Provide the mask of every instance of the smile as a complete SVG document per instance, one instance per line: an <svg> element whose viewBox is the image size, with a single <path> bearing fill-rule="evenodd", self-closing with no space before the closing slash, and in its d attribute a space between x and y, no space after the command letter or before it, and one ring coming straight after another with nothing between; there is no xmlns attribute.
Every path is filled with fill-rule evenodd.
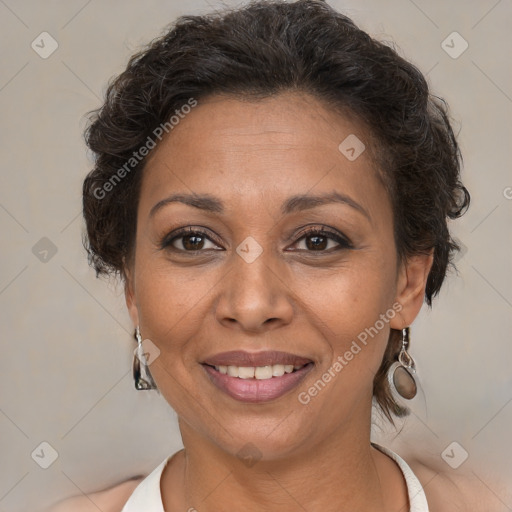
<svg viewBox="0 0 512 512"><path fill-rule="evenodd" d="M281 352L271 352L251 353L239 351L234 351L216 355L208 359L202 364L211 382L215 387L236 400L244 402L257 403L267 402L281 397L298 386L315 364L309 359Z"/></svg>

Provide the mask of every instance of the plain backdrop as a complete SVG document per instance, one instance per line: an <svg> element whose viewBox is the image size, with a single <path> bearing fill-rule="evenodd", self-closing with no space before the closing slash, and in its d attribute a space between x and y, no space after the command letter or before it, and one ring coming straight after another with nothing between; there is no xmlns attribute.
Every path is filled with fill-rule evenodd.
<svg viewBox="0 0 512 512"><path fill-rule="evenodd" d="M130 370L134 343L121 287L95 277L82 248L81 184L91 165L82 139L86 113L100 105L109 78L123 70L130 55L159 34L182 13L201 13L223 7L219 2L200 0L180 1L0 0L0 87L1 143L0 228L2 243L0 274L0 512L32 510L70 495L92 492L138 474L146 474L181 445L174 412L156 392L136 392ZM457 462L467 458L456 471L472 471L503 511L512 508L494 487L493 473L512 478L510 433L512 420L512 269L512 175L510 168L512 98L511 45L512 2L508 1L332 0L328 3L345 13L378 39L396 42L400 53L426 73L434 93L447 99L464 156L463 180L473 196L468 214L450 226L464 248L457 260L459 274L451 273L431 311L425 307L411 330L411 352L417 363L422 391L412 403L412 415L395 430L385 425L375 428L374 439L395 449L430 456L443 463L443 452ZM53 45L59 45L52 54L43 58Z"/></svg>

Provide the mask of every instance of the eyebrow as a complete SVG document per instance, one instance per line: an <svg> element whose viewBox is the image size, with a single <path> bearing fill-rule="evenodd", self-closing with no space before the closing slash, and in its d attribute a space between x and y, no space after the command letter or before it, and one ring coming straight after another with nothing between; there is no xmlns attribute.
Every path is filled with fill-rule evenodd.
<svg viewBox="0 0 512 512"><path fill-rule="evenodd" d="M302 194L289 197L281 206L281 214L286 215L296 212L301 211L328 204L337 203L348 205L366 217L371 223L371 217L364 207L347 195L336 192L331 192L317 195ZM154 204L148 216L152 217L158 211L166 205L177 202L185 204L208 212L222 214L225 210L222 200L208 194L174 194Z"/></svg>

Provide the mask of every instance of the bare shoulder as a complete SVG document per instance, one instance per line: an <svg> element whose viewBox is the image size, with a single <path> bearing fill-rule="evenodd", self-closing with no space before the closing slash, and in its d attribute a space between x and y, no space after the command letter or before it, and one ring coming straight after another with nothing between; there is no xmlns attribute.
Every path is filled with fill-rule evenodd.
<svg viewBox="0 0 512 512"><path fill-rule="evenodd" d="M487 512L501 512L507 504L512 502L512 488L497 476L489 476L484 480L471 471L451 470L444 462L428 461L422 461L412 458L406 460L422 485L429 505L430 512Z"/></svg>
<svg viewBox="0 0 512 512"><path fill-rule="evenodd" d="M92 493L85 496L76 496L62 501L45 510L45 512L98 512L99 509L103 512L120 512L137 485L142 481L144 477L137 478L128 480L112 487L101 491Z"/></svg>

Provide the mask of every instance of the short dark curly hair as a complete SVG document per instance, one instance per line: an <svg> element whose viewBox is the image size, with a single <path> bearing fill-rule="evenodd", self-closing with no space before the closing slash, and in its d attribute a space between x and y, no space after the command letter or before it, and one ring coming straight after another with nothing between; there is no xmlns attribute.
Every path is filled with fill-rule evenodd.
<svg viewBox="0 0 512 512"><path fill-rule="evenodd" d="M422 73L389 46L373 39L350 19L320 0L300 0L293 3L277 0L252 2L241 8L199 16L182 16L161 36L130 58L126 70L110 82L103 107L93 112L85 134L87 144L95 156L95 166L83 183L83 209L87 232L84 241L90 262L98 274L117 273L126 279L125 265L133 253L139 192L145 157L115 183L115 193L104 194L113 178L146 142L157 126L167 122L172 114L193 98L199 101L209 95L220 94L256 100L288 91L305 92L341 112L349 112L366 127L369 135L378 142L374 161L384 178L393 208L395 242L399 261L408 256L433 251L433 264L426 284L425 301L430 307L443 282L454 252L461 249L449 233L447 220L461 216L469 205L470 195L460 180L461 154L451 126L445 102L432 94ZM389 420L407 412L394 401L386 379L387 371L396 358L400 342L400 332L392 329L383 361L374 379L374 399Z"/></svg>

